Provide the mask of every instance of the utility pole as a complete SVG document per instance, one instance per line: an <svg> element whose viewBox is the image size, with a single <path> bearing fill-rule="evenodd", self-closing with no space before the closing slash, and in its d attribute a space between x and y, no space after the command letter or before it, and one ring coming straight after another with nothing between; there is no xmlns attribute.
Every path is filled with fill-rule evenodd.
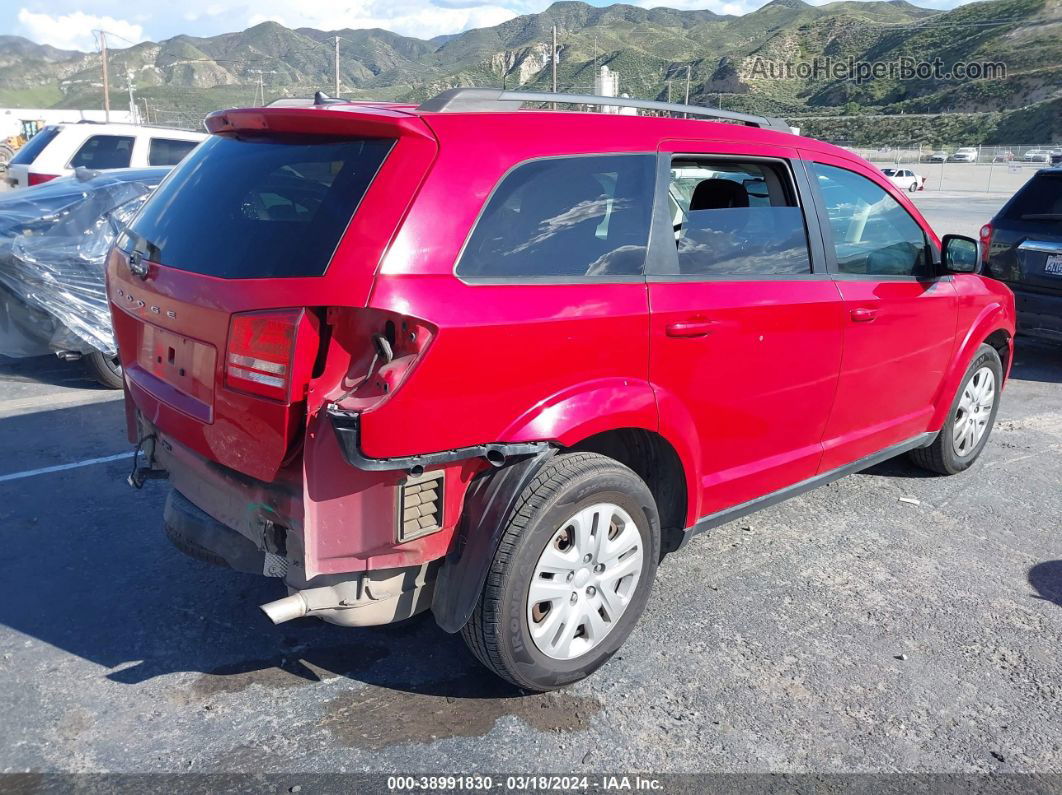
<svg viewBox="0 0 1062 795"><path fill-rule="evenodd" d="M110 119L109 85L108 80L108 57L106 39L106 32L101 29L97 31L100 38L101 53L104 102L105 121L109 123Z"/></svg>
<svg viewBox="0 0 1062 795"><path fill-rule="evenodd" d="M257 82L255 85L255 91L253 103L257 107L259 92L261 95L261 105L265 105L264 81L263 74L277 74L277 70L247 70L247 74L257 75Z"/></svg>
<svg viewBox="0 0 1062 795"><path fill-rule="evenodd" d="M551 55L552 77L552 91L555 95L558 89L557 78L557 30L556 25L552 26L552 46ZM553 103L553 109L556 110L556 103Z"/></svg>
<svg viewBox="0 0 1062 795"><path fill-rule="evenodd" d="M690 96L691 72L691 65L687 65L687 72L685 90L685 97L684 104L688 105ZM688 118L688 114L684 114L684 118Z"/></svg>
<svg viewBox="0 0 1062 795"><path fill-rule="evenodd" d="M666 79L667 95L667 102L671 104L672 96L672 83L671 79Z"/></svg>
<svg viewBox="0 0 1062 795"><path fill-rule="evenodd" d="M334 38L335 47L334 68L334 97L338 99L340 92L340 73L339 50L339 44L340 38L337 34Z"/></svg>

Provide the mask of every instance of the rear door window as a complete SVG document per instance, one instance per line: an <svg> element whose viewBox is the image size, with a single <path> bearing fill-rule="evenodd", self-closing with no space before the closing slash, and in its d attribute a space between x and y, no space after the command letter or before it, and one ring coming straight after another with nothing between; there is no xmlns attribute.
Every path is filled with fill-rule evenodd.
<svg viewBox="0 0 1062 795"><path fill-rule="evenodd" d="M395 140L391 139L339 139L315 137L239 139L212 135L180 163L136 218L119 244L126 250L137 249L149 260L175 268L223 278L322 276L350 220Z"/></svg>
<svg viewBox="0 0 1062 795"><path fill-rule="evenodd" d="M542 277L599 278L640 275L644 267L653 202L654 158L650 155L602 155L543 159L519 165L504 177L490 198L467 243L455 270L463 278L514 279Z"/></svg>
<svg viewBox="0 0 1062 795"><path fill-rule="evenodd" d="M56 126L48 126L39 131L18 150L9 162L12 165L31 165L37 157L59 133L60 128Z"/></svg>
<svg viewBox="0 0 1062 795"><path fill-rule="evenodd" d="M183 140L159 138L152 138L150 142L148 160L149 165L156 166L176 165L195 148L198 142Z"/></svg>
<svg viewBox="0 0 1062 795"><path fill-rule="evenodd" d="M727 277L789 275L810 274L811 264L805 220L787 169L776 163L701 159L675 159L672 164L669 195L677 252L677 270L669 275Z"/></svg>
<svg viewBox="0 0 1062 795"><path fill-rule="evenodd" d="M68 164L71 168L84 167L92 169L106 169L125 168L129 167L134 138L130 136L96 135L87 139Z"/></svg>

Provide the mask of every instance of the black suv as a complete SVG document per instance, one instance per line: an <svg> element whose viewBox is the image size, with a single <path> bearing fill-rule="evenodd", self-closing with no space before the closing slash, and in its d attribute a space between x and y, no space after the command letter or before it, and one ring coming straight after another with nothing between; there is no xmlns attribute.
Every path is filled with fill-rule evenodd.
<svg viewBox="0 0 1062 795"><path fill-rule="evenodd" d="M987 275L1005 282L1015 292L1018 329L1021 333L1062 342L1062 167L1040 169L1007 203L981 231Z"/></svg>

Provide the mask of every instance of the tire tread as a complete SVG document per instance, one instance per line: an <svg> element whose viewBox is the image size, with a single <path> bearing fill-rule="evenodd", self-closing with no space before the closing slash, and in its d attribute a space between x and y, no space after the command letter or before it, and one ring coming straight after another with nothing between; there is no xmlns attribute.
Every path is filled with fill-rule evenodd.
<svg viewBox="0 0 1062 795"><path fill-rule="evenodd" d="M501 652L499 638L501 630L501 601L505 575L517 544L537 510L567 484L580 477L605 468L627 468L615 460L595 453L568 453L558 455L548 462L518 497L488 572L483 592L469 620L461 630L462 636L473 655L484 665L499 676L519 686L524 686L514 677Z"/></svg>

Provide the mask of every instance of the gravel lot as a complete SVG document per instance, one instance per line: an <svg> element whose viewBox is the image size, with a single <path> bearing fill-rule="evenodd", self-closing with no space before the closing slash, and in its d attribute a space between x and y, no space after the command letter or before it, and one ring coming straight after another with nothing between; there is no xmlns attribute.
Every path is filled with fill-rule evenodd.
<svg viewBox="0 0 1062 795"><path fill-rule="evenodd" d="M721 771L1015 771L1062 772L1062 350L1022 341L991 443L977 466L955 478L931 477L898 459L712 532L663 564L648 611L621 654L595 677L557 694L525 696L496 682L471 660L459 638L443 634L428 618L374 630L347 630L307 620L273 628L256 607L279 594L279 583L216 569L188 559L169 545L159 528L165 485L151 482L139 493L124 485L129 463L121 460L5 481L3 475L126 452L120 399L81 378L77 366L44 359L0 363L0 529L5 553L0 559L0 771L444 772ZM949 225L980 225L984 207L967 208L967 219L938 217L931 198L917 199L941 232Z"/></svg>

